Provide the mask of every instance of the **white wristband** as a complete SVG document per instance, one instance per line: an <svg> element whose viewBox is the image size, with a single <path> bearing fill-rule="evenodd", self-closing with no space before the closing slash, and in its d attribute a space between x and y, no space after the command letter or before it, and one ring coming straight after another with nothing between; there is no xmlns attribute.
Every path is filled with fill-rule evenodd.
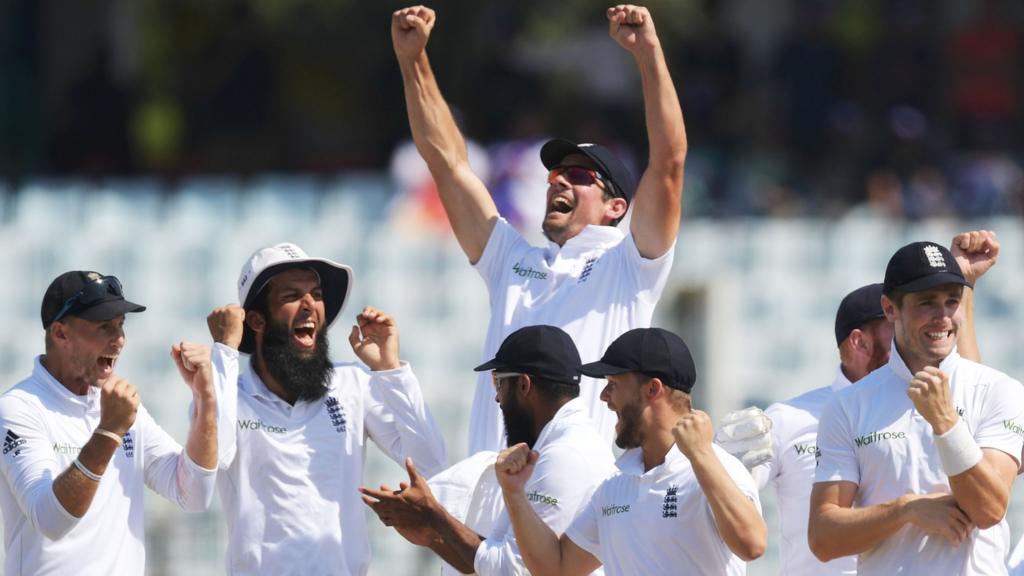
<svg viewBox="0 0 1024 576"><path fill-rule="evenodd" d="M977 444L963 420L961 418L955 426L941 435L934 436L935 443L945 472L948 477L955 476L964 472L975 466L983 457L982 450Z"/></svg>
<svg viewBox="0 0 1024 576"><path fill-rule="evenodd" d="M84 475L88 478L96 482L101 482L101 476L96 474L90 470L81 463L77 457L73 462L74 466Z"/></svg>
<svg viewBox="0 0 1024 576"><path fill-rule="evenodd" d="M94 429L93 434L98 434L105 437L109 438L117 443L118 446L121 446L122 442L122 438L115 433L98 427Z"/></svg>

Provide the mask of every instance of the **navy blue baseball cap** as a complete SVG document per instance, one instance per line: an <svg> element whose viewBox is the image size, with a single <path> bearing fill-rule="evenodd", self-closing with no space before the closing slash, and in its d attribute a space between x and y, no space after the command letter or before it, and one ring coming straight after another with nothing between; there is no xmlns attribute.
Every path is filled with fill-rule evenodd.
<svg viewBox="0 0 1024 576"><path fill-rule="evenodd" d="M947 248L932 242L914 242L899 249L889 260L885 273L883 293L888 294L894 291L909 293L922 291L946 284L955 284L970 287L955 259Z"/></svg>
<svg viewBox="0 0 1024 576"><path fill-rule="evenodd" d="M580 381L580 373L581 361L575 344L567 333L559 328L547 325L535 325L518 329L505 338L493 359L478 366L474 370L478 372L492 370L512 371L530 375L550 381L578 385Z"/></svg>
<svg viewBox="0 0 1024 576"><path fill-rule="evenodd" d="M106 321L127 313L145 311L146 307L129 301L124 298L122 286L115 276L106 276L94 271L69 271L60 275L52 281L45 292L41 307L41 319L44 329L49 327L53 322L72 316L94 321Z"/></svg>
<svg viewBox="0 0 1024 576"><path fill-rule="evenodd" d="M549 170L556 168L569 154L581 154L590 159L595 165L598 172L613 184L611 194L631 202L636 188L636 181L632 174L620 160L607 148L598 144L586 143L576 143L563 139L553 139L544 144L541 149L540 154L543 165Z"/></svg>
<svg viewBox="0 0 1024 576"><path fill-rule="evenodd" d="M657 377L667 386L689 393L696 382L696 370L692 356L686 344L678 335L660 328L639 328L625 332L609 345L600 361L583 365L582 371L585 375L597 378L637 371L649 377Z"/></svg>
<svg viewBox="0 0 1024 576"><path fill-rule="evenodd" d="M835 318L835 334L837 345L841 344L853 330L861 327L869 321L886 317L880 303L884 285L876 283L858 288L845 296L841 302Z"/></svg>

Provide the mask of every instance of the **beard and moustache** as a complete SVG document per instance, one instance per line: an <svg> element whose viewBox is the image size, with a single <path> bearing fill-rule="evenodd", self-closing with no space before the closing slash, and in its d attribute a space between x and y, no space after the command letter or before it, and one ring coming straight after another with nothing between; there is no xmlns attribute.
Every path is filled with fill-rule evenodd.
<svg viewBox="0 0 1024 576"><path fill-rule="evenodd" d="M615 440L616 445L620 448L627 449L633 448L641 446L644 436L641 429L641 418L643 406L639 395L627 404L623 405L619 411L618 416L621 425Z"/></svg>
<svg viewBox="0 0 1024 576"><path fill-rule="evenodd" d="M534 433L534 419L522 406L511 390L501 408L507 440L507 446L511 447L519 443L526 443L531 449L537 441L537 437Z"/></svg>
<svg viewBox="0 0 1024 576"><path fill-rule="evenodd" d="M312 354L303 355L291 340L291 333L286 325L269 321L263 340L261 354L267 371L285 390L297 400L314 401L321 399L327 392L330 381L333 376L334 368L329 356L328 342L325 331L318 332Z"/></svg>

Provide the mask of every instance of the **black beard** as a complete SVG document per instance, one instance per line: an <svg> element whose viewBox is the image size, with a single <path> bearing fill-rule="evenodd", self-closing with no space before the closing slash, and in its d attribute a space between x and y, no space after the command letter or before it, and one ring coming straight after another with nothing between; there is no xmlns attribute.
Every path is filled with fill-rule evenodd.
<svg viewBox="0 0 1024 576"><path fill-rule="evenodd" d="M620 431L616 437L615 442L619 448L628 449L638 447L642 444L643 439L643 435L640 424L642 407L638 397L631 402L623 406L619 412L619 419L621 423Z"/></svg>
<svg viewBox="0 0 1024 576"><path fill-rule="evenodd" d="M327 392L334 369L329 357L328 342L325 331L321 331L317 336L312 355L304 356L291 340L291 332L286 326L271 321L264 336L260 353L267 371L285 390L290 396L297 400L314 401L321 399Z"/></svg>
<svg viewBox="0 0 1024 576"><path fill-rule="evenodd" d="M515 396L513 391L509 389L509 394L501 408L507 440L507 446L511 447L519 443L525 443L532 449L538 438L533 434L534 424L533 418L524 410Z"/></svg>

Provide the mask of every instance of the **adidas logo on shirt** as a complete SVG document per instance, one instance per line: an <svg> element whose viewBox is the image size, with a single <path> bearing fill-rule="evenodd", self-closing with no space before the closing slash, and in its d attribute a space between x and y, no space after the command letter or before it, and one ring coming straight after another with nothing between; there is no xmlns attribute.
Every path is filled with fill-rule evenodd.
<svg viewBox="0 0 1024 576"><path fill-rule="evenodd" d="M15 456L20 455L20 447L26 443L26 441L11 430L8 430L3 445L3 454L6 455L13 451Z"/></svg>

